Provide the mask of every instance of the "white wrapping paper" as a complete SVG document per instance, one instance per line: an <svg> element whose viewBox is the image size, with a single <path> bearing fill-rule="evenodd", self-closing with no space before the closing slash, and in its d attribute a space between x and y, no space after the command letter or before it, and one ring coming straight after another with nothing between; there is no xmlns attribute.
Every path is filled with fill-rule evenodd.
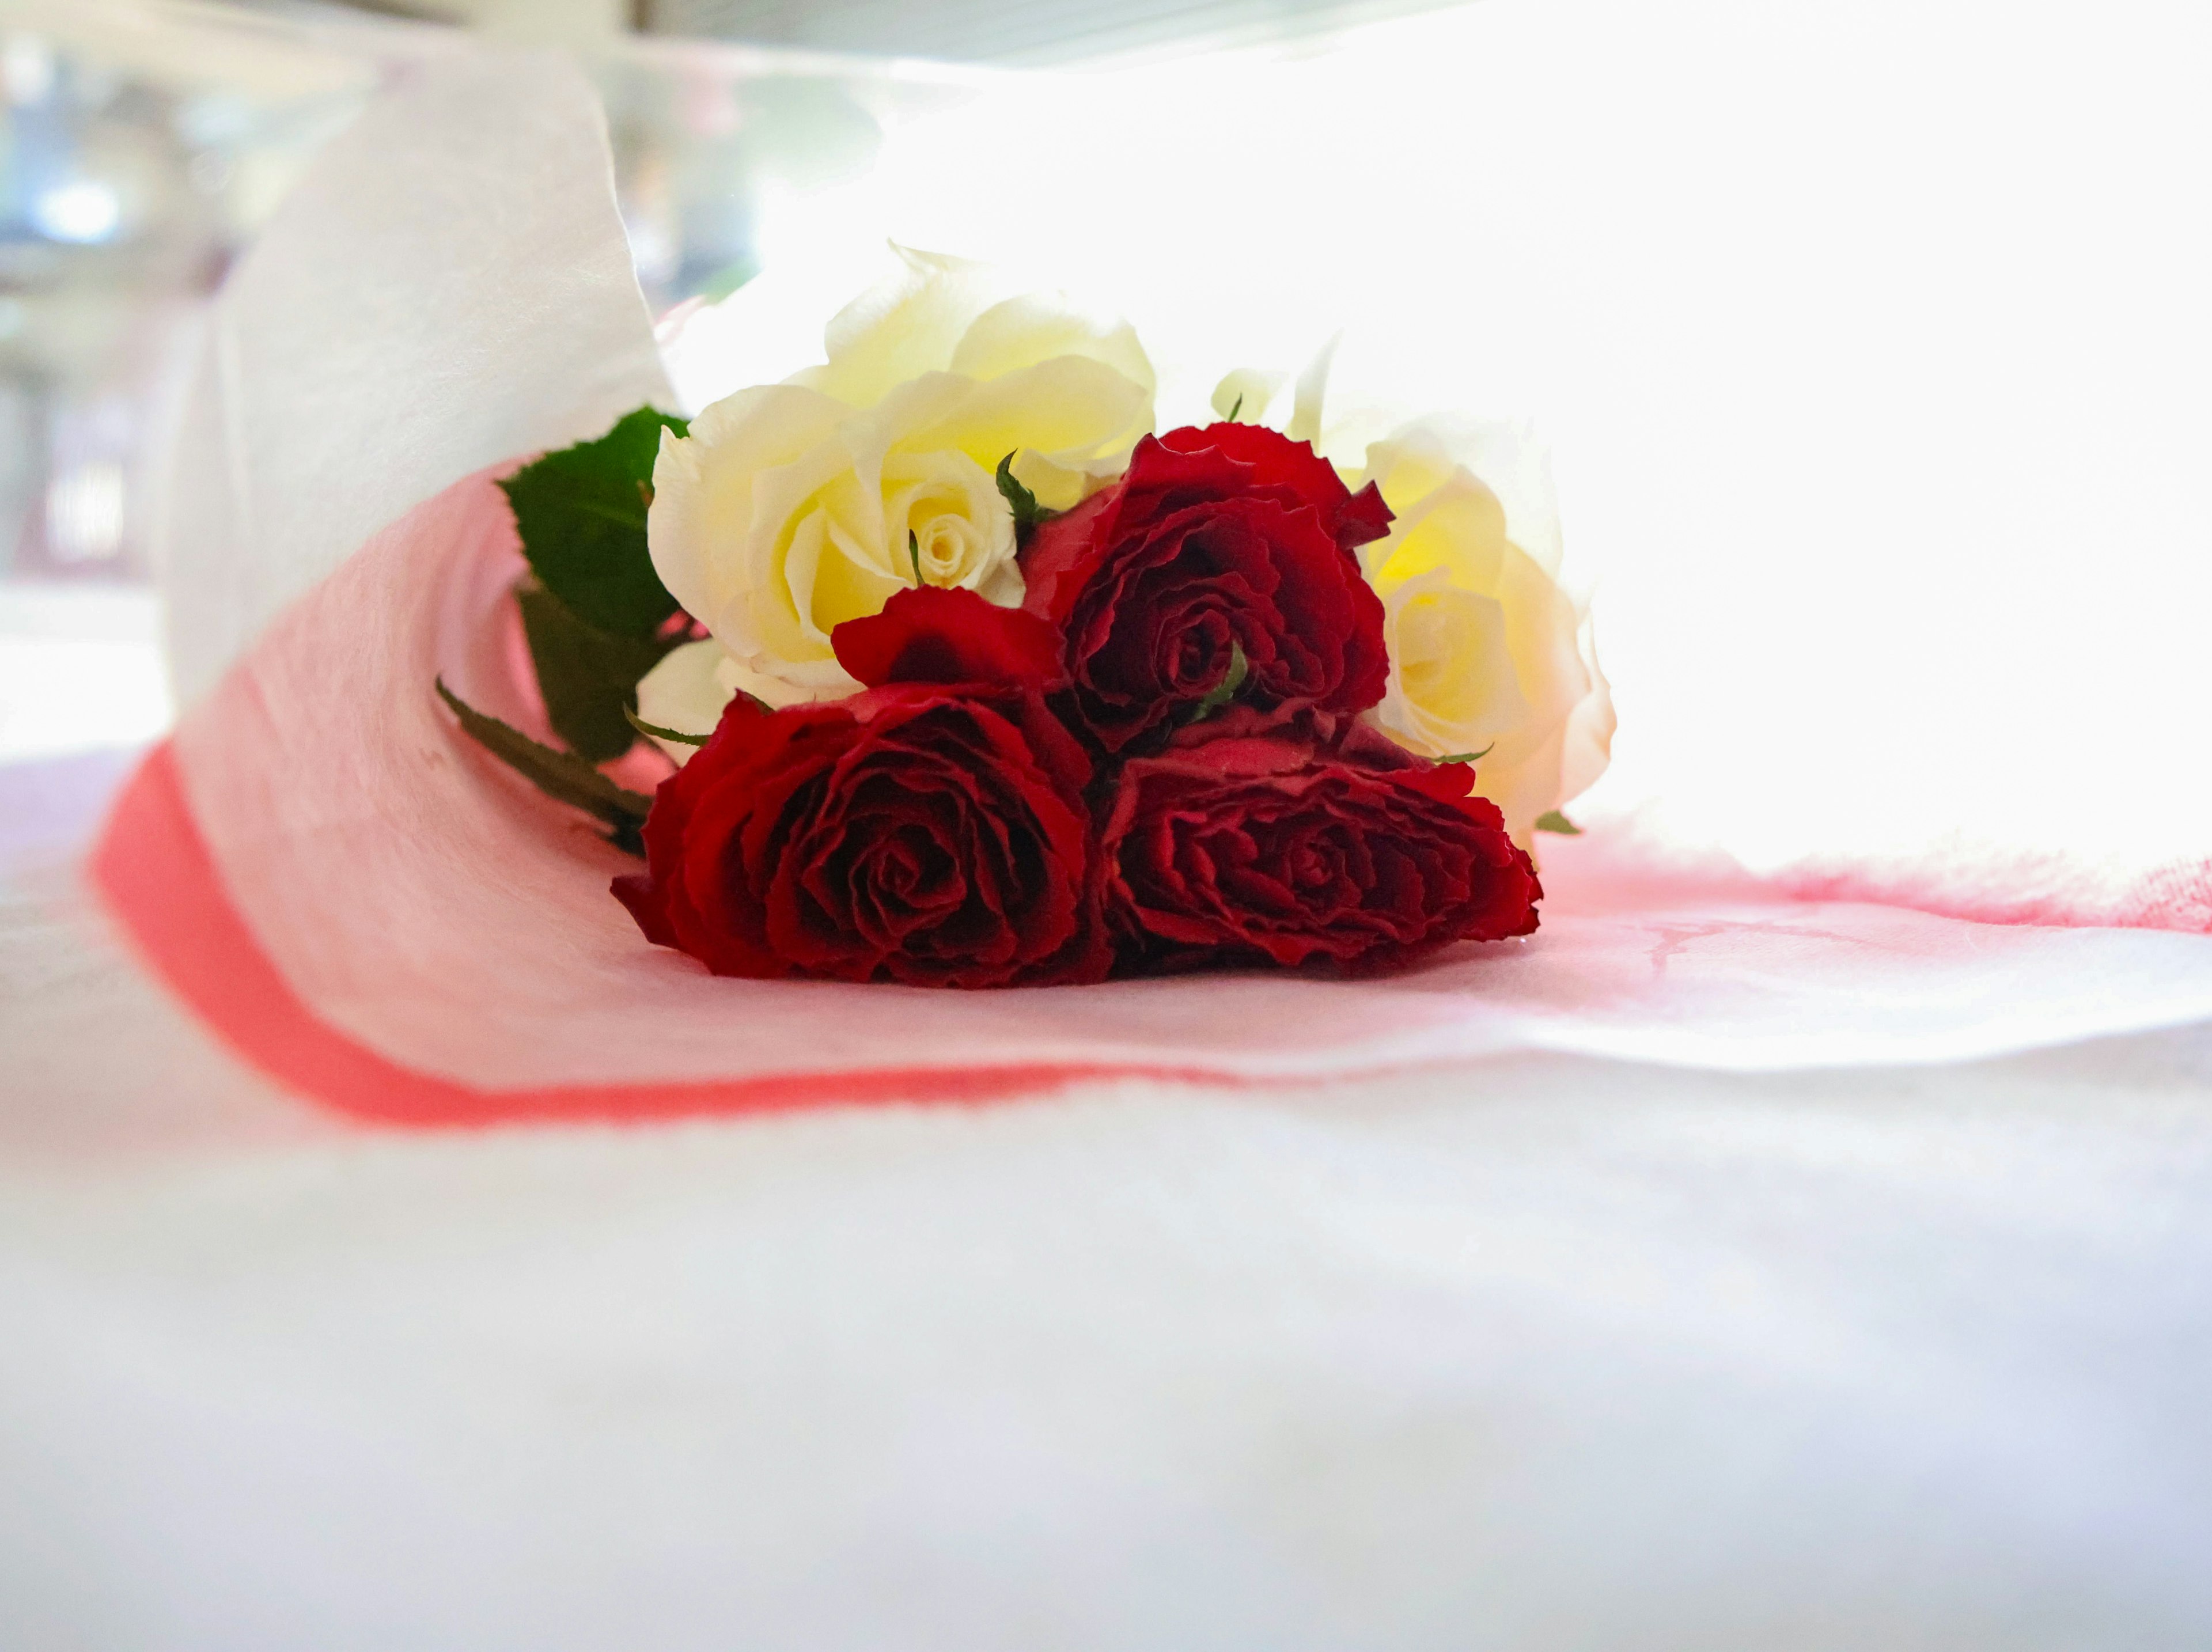
<svg viewBox="0 0 2212 1652"><path fill-rule="evenodd" d="M575 68L551 54L463 55L416 64L331 144L228 280L212 308L178 425L156 534L172 672L182 704L196 700L285 602L306 589L377 529L451 482L495 461L593 436L641 402L671 403L613 199L611 169L596 94Z"/></svg>

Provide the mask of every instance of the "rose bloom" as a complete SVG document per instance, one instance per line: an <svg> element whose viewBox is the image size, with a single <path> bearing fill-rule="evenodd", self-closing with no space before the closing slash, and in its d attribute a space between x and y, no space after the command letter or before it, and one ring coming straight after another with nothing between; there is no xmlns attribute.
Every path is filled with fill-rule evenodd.
<svg viewBox="0 0 2212 1652"><path fill-rule="evenodd" d="M1014 474L1048 507L1070 507L1122 468L1133 443L1152 427L1153 369L1128 326L1091 323L1057 300L1032 296L997 301L980 266L903 250L901 276L850 305L829 325L826 361L781 384L749 388L706 408L682 439L667 434L655 468L647 533L653 563L666 587L712 636L664 659L661 680L641 692L641 715L664 726L702 732L736 689L778 706L838 696L859 686L837 659L831 639L839 623L878 613L892 592L920 584L971 590L995 604L1018 605L1024 594L1011 512L995 482L995 467L1012 453Z"/></svg>
<svg viewBox="0 0 2212 1652"><path fill-rule="evenodd" d="M1387 682L1382 607L1361 574L1356 548L1386 533L1389 514L1372 488L1354 494L1310 446L1259 426L1221 422L1139 442L1122 480L1036 530L1022 556L1029 609L1060 627L1076 714L1102 746L1115 753L1157 742L1230 677L1240 649L1247 669L1237 699L1262 709L1358 712L1380 700Z"/></svg>
<svg viewBox="0 0 2212 1652"><path fill-rule="evenodd" d="M1218 721L1183 729L1166 752L1125 764L1103 828L1108 919L1127 969L1147 971L1237 964L1310 965L1359 974L1401 965L1457 940L1494 940L1534 931L1541 890L1528 855L1510 840L1496 805L1472 794L1468 766L1427 764L1361 725L1343 726L1333 740L1267 725L1264 715L1237 707ZM1325 732L1332 719L1310 720Z"/></svg>
<svg viewBox="0 0 2212 1652"><path fill-rule="evenodd" d="M1548 478L1504 433L1424 422L1369 446L1364 479L1379 488L1395 518L1390 533L1361 552L1370 581L1382 599L1390 665L1388 690L1376 714L1381 726L1410 750L1431 757L1480 752L1475 790L1498 804L1516 841L1526 845L1537 819L1581 793L1606 768L1615 721L1608 687L1595 662L1586 611L1562 591ZM1529 504L1526 544L1510 536L1505 507L1476 470L1490 471Z"/></svg>
<svg viewBox="0 0 2212 1652"><path fill-rule="evenodd" d="M1094 831L1083 796L1092 774L1086 752L1046 708L1041 695L1056 661L1056 640L1039 621L963 591L899 592L881 615L841 625L834 638L841 659L869 689L840 702L767 710L746 697L732 701L708 744L660 787L643 831L648 869L613 884L648 940L690 952L716 974L975 987L1100 981L1112 959L1099 917Z"/></svg>

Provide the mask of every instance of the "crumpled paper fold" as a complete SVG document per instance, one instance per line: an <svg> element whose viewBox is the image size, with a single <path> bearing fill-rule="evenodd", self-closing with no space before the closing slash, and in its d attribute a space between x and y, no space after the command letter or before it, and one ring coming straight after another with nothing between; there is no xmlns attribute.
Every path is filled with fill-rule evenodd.
<svg viewBox="0 0 2212 1652"><path fill-rule="evenodd" d="M437 490L492 462L595 436L640 403L672 404L616 210L609 154L596 94L580 72L555 54L501 52L417 64L331 143L229 276L211 306L175 422L155 535L171 671L180 705L197 700L276 613L380 528Z"/></svg>

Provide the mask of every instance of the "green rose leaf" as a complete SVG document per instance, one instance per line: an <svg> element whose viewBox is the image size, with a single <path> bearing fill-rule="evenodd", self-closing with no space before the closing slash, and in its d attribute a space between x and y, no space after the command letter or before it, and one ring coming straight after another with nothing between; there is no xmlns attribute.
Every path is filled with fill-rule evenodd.
<svg viewBox="0 0 2212 1652"><path fill-rule="evenodd" d="M1018 532L1025 532L1041 522L1060 513L1039 504L1033 492L1012 476L1011 467L1016 452L1010 452L1000 460L996 471L997 487L1011 509Z"/></svg>
<svg viewBox="0 0 2212 1652"><path fill-rule="evenodd" d="M1478 752L1462 753L1440 756L1434 760L1437 763L1444 765L1470 763L1475 762L1486 756L1495 747L1495 742Z"/></svg>
<svg viewBox="0 0 2212 1652"><path fill-rule="evenodd" d="M642 854L640 828L652 805L652 798L619 787L578 756L544 746L505 722L474 709L452 693L440 678L435 681L436 691L471 738L549 797L591 815L609 828L608 841L629 853Z"/></svg>
<svg viewBox="0 0 2212 1652"><path fill-rule="evenodd" d="M1559 811L1553 810L1542 813L1534 823L1534 829L1538 831L1570 835L1582 835L1582 829Z"/></svg>
<svg viewBox="0 0 2212 1652"><path fill-rule="evenodd" d="M605 762L628 751L635 736L627 715L639 682L673 646L665 641L608 632L581 621L563 602L539 585L525 584L515 592L538 679L553 730L575 755L592 763Z"/></svg>
<svg viewBox="0 0 2212 1652"><path fill-rule="evenodd" d="M647 722L631 712L626 712L625 716L629 726L638 732L659 739L693 747L702 747L708 744L713 736L688 733Z"/></svg>
<svg viewBox="0 0 2212 1652"><path fill-rule="evenodd" d="M623 417L605 436L546 454L501 483L514 512L526 556L540 583L585 624L619 636L649 638L678 606L654 571L647 547L646 525L653 471L663 428L685 435L688 422L643 406Z"/></svg>

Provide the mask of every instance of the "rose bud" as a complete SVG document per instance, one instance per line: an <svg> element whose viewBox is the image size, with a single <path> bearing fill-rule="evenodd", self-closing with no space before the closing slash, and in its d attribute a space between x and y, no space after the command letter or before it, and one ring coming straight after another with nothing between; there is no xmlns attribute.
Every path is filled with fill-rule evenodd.
<svg viewBox="0 0 2212 1652"><path fill-rule="evenodd" d="M1434 765L1404 753L1370 730L1352 727L1334 747L1265 728L1249 713L1201 737L1192 728L1167 752L1125 765L1103 828L1108 916L1127 969L1146 972L1224 965L1317 966L1363 974L1402 964L1455 941L1497 939L1534 932L1541 891L1531 859L1509 838L1496 805L1473 795L1468 765Z"/></svg>
<svg viewBox="0 0 2212 1652"><path fill-rule="evenodd" d="M1361 573L1355 549L1387 533L1391 515L1373 487L1354 495L1311 447L1263 427L1230 423L1182 429L1139 443L1123 480L1036 529L1021 556L1027 609L1060 629L1075 716L1109 752L1155 748L1216 690L1234 686L1241 701L1261 708L1354 713L1376 704L1385 692L1388 669L1381 604Z"/></svg>
<svg viewBox="0 0 2212 1652"><path fill-rule="evenodd" d="M707 744L660 787L643 829L648 870L613 884L648 939L689 952L717 974L977 987L1099 981L1111 961L1097 911L1095 846L1083 793L1092 774L1086 752L1046 708L1041 694L1057 663L1056 639L1042 623L964 591L927 589L895 594L881 615L836 628L839 662L868 689L843 701L770 711L742 696L730 704Z"/></svg>

